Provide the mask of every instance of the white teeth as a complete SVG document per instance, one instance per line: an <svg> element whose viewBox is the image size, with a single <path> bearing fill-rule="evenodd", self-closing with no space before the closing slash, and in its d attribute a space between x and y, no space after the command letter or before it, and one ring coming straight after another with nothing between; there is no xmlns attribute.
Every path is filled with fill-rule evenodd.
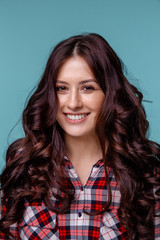
<svg viewBox="0 0 160 240"><path fill-rule="evenodd" d="M87 114L78 115L74 115L66 114L67 118L68 118L72 120L79 120L87 116Z"/></svg>

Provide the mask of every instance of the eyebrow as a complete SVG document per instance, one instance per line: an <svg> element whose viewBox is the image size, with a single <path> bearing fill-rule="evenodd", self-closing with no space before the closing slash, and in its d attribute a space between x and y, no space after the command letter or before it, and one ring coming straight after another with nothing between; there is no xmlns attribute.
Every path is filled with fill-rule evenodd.
<svg viewBox="0 0 160 240"><path fill-rule="evenodd" d="M86 79L88 80L84 80L80 81L80 84L85 84L86 83L93 82L97 83L97 80L95 79ZM66 84L68 85L68 83L64 81L58 80L57 79L57 83Z"/></svg>

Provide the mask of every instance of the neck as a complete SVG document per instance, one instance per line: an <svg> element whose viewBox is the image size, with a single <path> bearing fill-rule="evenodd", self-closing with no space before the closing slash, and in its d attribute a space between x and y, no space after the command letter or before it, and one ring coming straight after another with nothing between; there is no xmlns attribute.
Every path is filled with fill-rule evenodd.
<svg viewBox="0 0 160 240"><path fill-rule="evenodd" d="M72 163L80 162L79 161L84 163L84 161L87 162L93 163L97 162L101 157L102 159L102 153L100 145L97 138L92 136L78 137L65 136L66 149L66 153L67 157L71 160ZM82 160L83 158L83 162Z"/></svg>

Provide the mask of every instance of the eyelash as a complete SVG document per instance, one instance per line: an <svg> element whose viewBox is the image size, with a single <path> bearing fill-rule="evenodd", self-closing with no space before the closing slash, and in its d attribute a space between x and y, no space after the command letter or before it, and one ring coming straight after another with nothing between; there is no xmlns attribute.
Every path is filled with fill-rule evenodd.
<svg viewBox="0 0 160 240"><path fill-rule="evenodd" d="M85 86L84 88L83 86L83 91L85 88L85 91L94 90L96 89L92 86Z"/></svg>
<svg viewBox="0 0 160 240"><path fill-rule="evenodd" d="M91 86L84 86L80 89L86 91L91 91L95 90L95 87ZM57 86L56 89L57 92L63 92L69 89L66 88L68 87L62 86Z"/></svg>
<svg viewBox="0 0 160 240"><path fill-rule="evenodd" d="M64 86L57 86L56 89L56 91L65 91L67 88Z"/></svg>

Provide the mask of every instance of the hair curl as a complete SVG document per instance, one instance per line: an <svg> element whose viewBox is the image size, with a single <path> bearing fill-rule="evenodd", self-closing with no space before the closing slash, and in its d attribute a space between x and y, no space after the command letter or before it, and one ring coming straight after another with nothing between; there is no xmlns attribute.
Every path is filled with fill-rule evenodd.
<svg viewBox="0 0 160 240"><path fill-rule="evenodd" d="M160 145L152 141L148 140L146 136L149 125L142 104L142 93L139 92L136 87L130 84L124 75L123 70L123 64L105 39L98 35L99 34L93 34L80 35L72 37L59 43L54 49L49 58L42 78L36 90L29 100L27 105L23 113L23 125L25 137L14 142L9 148L6 155L6 166L1 176L1 188L3 192L3 203L7 208L7 212L0 222L0 227L4 233L9 233L9 226L14 223L18 222L23 215L25 199L32 201L36 199L40 196L49 209L58 213L65 213L69 208L70 204L74 198L74 188L70 180L64 173L64 157L65 147L63 135L63 131L56 120L57 108L57 101L55 87L58 72L62 64L69 58L77 55L83 57L87 62L105 95L105 99L103 104L102 109L97 121L96 131L102 150L107 182L108 191L111 192L107 171L107 166L112 167L120 187L121 197L120 207L118 211L119 218L122 225L128 230L128 235L126 239L131 240L132 238L149 240L154 239L154 229L153 220L156 197L153 193L153 188L157 187L160 183L160 178L156 175L160 165L158 159L160 156ZM51 193L62 203L60 208L54 207L50 201L50 189L53 185L58 191ZM112 196L109 194L110 198L106 200L106 206L104 210L94 214L99 214L105 211L109 208ZM105 139L107 142L107 152L104 145ZM159 199L159 189L156 193Z"/></svg>

